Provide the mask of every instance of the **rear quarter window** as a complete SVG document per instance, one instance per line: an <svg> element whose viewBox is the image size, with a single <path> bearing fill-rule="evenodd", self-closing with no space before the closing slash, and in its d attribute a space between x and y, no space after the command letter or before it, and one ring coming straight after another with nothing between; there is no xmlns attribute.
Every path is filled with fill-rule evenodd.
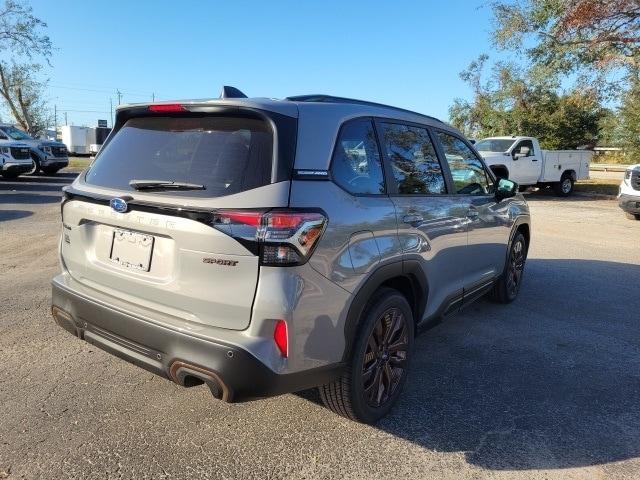
<svg viewBox="0 0 640 480"><path fill-rule="evenodd" d="M132 180L153 180L195 183L205 185L205 190L169 191L173 195L214 197L235 194L271 183L273 153L273 133L269 124L261 119L238 117L207 116L181 117L141 117L128 120L102 150L84 178L86 182L93 185L123 190L134 190L128 183Z"/></svg>
<svg viewBox="0 0 640 480"><path fill-rule="evenodd" d="M371 119L364 118L348 121L341 127L339 137L336 143L332 159L331 170L332 179L345 190L353 194L381 194L385 192L385 185L380 154L376 140L374 128Z"/></svg>

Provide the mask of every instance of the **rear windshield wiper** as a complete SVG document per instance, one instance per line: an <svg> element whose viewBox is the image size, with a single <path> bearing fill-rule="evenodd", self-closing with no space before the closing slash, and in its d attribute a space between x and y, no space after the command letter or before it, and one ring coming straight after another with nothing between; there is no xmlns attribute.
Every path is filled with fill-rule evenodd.
<svg viewBox="0 0 640 480"><path fill-rule="evenodd" d="M204 185L192 183L175 181L155 180L141 180L133 179L128 183L131 187L137 190L163 190L167 189L184 190L205 190L206 188Z"/></svg>

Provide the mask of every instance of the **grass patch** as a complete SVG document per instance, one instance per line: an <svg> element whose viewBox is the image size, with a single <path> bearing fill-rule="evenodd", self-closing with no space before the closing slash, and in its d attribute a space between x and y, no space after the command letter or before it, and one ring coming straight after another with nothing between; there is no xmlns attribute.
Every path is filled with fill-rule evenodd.
<svg viewBox="0 0 640 480"><path fill-rule="evenodd" d="M620 180L610 179L595 178L593 179L578 181L574 186L575 191L579 193L588 193L610 195L617 195L619 190Z"/></svg>
<svg viewBox="0 0 640 480"><path fill-rule="evenodd" d="M92 158L88 157L69 157L69 163L68 167L70 168L79 169L83 169L87 167L92 160Z"/></svg>
<svg viewBox="0 0 640 480"><path fill-rule="evenodd" d="M638 159L632 155L626 155L618 152L614 153L608 152L603 154L596 154L592 159L592 163L599 164L612 164L629 165L633 164L638 163Z"/></svg>

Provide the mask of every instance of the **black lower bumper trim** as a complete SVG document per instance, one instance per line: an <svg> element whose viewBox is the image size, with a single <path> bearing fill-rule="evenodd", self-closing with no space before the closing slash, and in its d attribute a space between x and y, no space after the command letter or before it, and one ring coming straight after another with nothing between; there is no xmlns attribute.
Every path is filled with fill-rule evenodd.
<svg viewBox="0 0 640 480"><path fill-rule="evenodd" d="M633 214L640 214L640 191L638 196L633 196L624 194L620 195L619 200L619 205L625 212Z"/></svg>
<svg viewBox="0 0 640 480"><path fill-rule="evenodd" d="M112 354L154 373L187 386L186 377L190 375L207 383L217 397L227 401L241 401L294 392L329 383L340 375L343 365L337 364L290 374L277 374L246 350L233 345L205 340L157 325L107 306L72 291L54 279L52 283L52 302L54 310L59 309L69 314L69 319L61 319L54 315L58 324L80 338Z"/></svg>
<svg viewBox="0 0 640 480"><path fill-rule="evenodd" d="M53 161L41 162L42 167L51 168L63 168L68 166L68 160L64 160L66 161Z"/></svg>
<svg viewBox="0 0 640 480"><path fill-rule="evenodd" d="M32 165L26 164L28 165L9 165L2 168L2 172L4 172L12 174L16 174L27 173L33 168Z"/></svg>

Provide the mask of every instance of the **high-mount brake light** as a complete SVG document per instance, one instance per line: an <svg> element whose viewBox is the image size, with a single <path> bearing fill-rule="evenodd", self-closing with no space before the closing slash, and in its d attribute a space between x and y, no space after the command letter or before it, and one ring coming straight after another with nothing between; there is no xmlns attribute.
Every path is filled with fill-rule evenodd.
<svg viewBox="0 0 640 480"><path fill-rule="evenodd" d="M148 111L156 113L168 113L183 112L187 111L183 105L179 104L154 104L148 106Z"/></svg>
<svg viewBox="0 0 640 480"><path fill-rule="evenodd" d="M267 266L289 266L302 264L307 261L323 232L327 222L326 216L322 213L315 211L308 211L277 209L268 211L258 210L230 210L222 209L213 213L211 223L213 227L235 238L260 257L261 264Z"/></svg>

